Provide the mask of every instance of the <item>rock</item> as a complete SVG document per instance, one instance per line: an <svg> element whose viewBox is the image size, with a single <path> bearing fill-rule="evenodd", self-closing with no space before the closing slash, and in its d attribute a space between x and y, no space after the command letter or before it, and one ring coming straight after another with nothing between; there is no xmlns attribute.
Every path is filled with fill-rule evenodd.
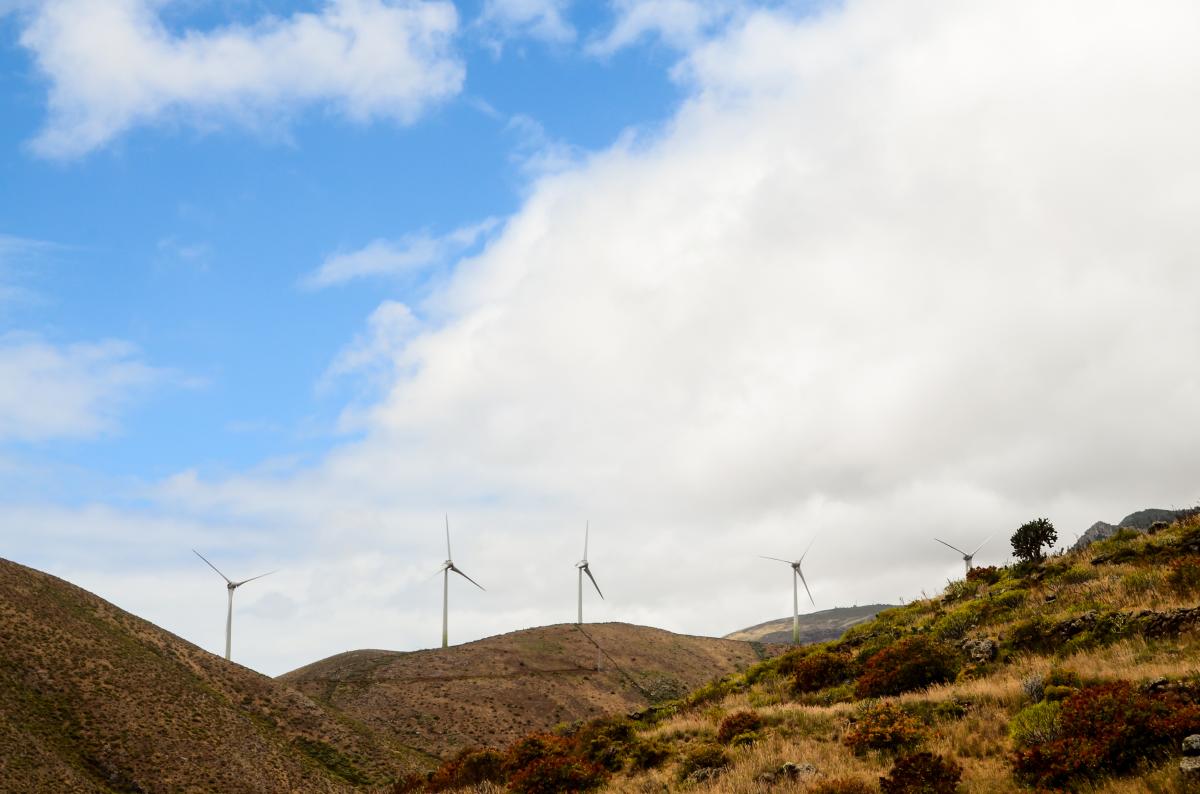
<svg viewBox="0 0 1200 794"><path fill-rule="evenodd" d="M1179 766L1179 771L1184 778L1190 781L1200 781L1200 757L1194 756L1188 756L1181 760Z"/></svg>
<svg viewBox="0 0 1200 794"><path fill-rule="evenodd" d="M1200 756L1200 734L1193 734L1185 738L1182 743L1182 750L1184 755L1189 757Z"/></svg>
<svg viewBox="0 0 1200 794"><path fill-rule="evenodd" d="M1169 680L1164 677L1159 677L1148 682L1144 686L1144 690L1148 693L1155 693L1163 691L1169 686Z"/></svg>
<svg viewBox="0 0 1200 794"><path fill-rule="evenodd" d="M757 776L756 782L770 786L786 781L791 782L811 779L820 776L817 768L811 763L798 764L793 762L785 762L779 768L764 772Z"/></svg>
<svg viewBox="0 0 1200 794"><path fill-rule="evenodd" d="M997 657L999 646L995 640L988 638L973 638L963 641L960 646L973 663L987 663L992 661Z"/></svg>

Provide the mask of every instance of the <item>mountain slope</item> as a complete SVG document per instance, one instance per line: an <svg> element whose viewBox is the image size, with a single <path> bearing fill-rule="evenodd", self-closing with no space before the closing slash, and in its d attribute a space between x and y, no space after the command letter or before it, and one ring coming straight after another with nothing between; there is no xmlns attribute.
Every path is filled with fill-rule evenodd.
<svg viewBox="0 0 1200 794"><path fill-rule="evenodd" d="M281 676L281 680L400 742L443 757L469 746L501 746L531 731L549 729L557 724L642 708L649 703L678 696L711 679L743 669L784 649L720 639L679 635L657 629L617 623L587 624L581 629L571 624L528 629L445 649L412 652L358 651L337 655ZM603 650L602 669L597 671L597 643Z"/></svg>
<svg viewBox="0 0 1200 794"><path fill-rule="evenodd" d="M799 616L800 642L806 644L836 640L851 627L867 622L880 612L893 606L878 604L874 605L834 608ZM725 639L787 644L791 642L793 618L789 616L759 624L727 634Z"/></svg>
<svg viewBox="0 0 1200 794"><path fill-rule="evenodd" d="M61 579L0 559L0 791L145 791L188 790L267 792L294 790L334 793L372 782L383 783L422 763L419 756L336 715L283 684L215 656Z"/></svg>

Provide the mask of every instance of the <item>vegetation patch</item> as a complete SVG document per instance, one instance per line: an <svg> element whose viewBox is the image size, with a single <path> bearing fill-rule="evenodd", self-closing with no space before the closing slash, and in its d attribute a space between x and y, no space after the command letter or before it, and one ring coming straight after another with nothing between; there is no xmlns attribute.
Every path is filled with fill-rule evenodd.
<svg viewBox="0 0 1200 794"><path fill-rule="evenodd" d="M853 751L860 754L870 750L890 751L909 750L920 746L928 737L927 731L919 721L895 703L886 702L869 705L860 711L842 742Z"/></svg>
<svg viewBox="0 0 1200 794"><path fill-rule="evenodd" d="M929 752L920 752L897 759L888 776L880 777L880 789L883 794L954 794L957 790L963 771L962 767L954 761Z"/></svg>
<svg viewBox="0 0 1200 794"><path fill-rule="evenodd" d="M952 649L921 636L914 636L899 641L880 650L865 661L856 685L856 695L861 698L895 695L952 680L957 673L959 662L958 654Z"/></svg>

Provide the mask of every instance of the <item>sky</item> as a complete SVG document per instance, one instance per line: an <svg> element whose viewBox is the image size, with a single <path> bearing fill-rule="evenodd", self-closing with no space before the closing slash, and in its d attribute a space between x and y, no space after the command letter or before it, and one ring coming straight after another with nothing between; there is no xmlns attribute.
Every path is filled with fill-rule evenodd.
<svg viewBox="0 0 1200 794"><path fill-rule="evenodd" d="M456 564L487 590L451 581L450 639L454 643L575 618L575 565L590 521L589 563L606 597L586 594L585 616L717 636L790 612L790 570L757 555L805 559L814 609L916 599L962 574L962 561L932 538L979 551L977 565L1010 561L1009 535L1028 519L1049 517L1065 546L1090 525L1141 509L1200 503L1200 338L1199 111L1200 7L1184 0L1010 3L975 0L595 0L0 0L0 556L61 576L215 653L223 650L225 586L191 551L196 548L234 580L278 569L235 595L234 660L272 675L354 648L424 649L440 642L443 525L448 514Z"/></svg>

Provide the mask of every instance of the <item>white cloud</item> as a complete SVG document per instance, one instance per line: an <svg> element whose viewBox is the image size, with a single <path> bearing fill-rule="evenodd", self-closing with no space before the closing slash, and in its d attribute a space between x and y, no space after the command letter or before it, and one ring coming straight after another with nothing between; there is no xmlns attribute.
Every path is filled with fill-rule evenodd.
<svg viewBox="0 0 1200 794"><path fill-rule="evenodd" d="M33 143L38 154L58 158L80 157L136 126L182 119L206 128L228 123L253 124L310 105L328 105L356 123L381 118L409 124L434 103L459 93L465 69L451 47L458 20L452 3L409 0L329 0L319 13L297 13L285 19L266 18L253 27L231 26L211 31L174 35L163 26L154 0L48 0L28 10L21 40L49 82L49 119Z"/></svg>
<svg viewBox="0 0 1200 794"><path fill-rule="evenodd" d="M295 647L248 649L247 662L275 673L349 647L421 647L437 642L441 591L429 578L441 560L440 513L450 510L456 561L489 592L452 591L451 633L455 641L571 617L582 522L592 520L591 563L608 599L588 603L587 619L635 621L691 632L723 632L788 613L790 572L755 555L792 556L816 536L805 571L819 607L914 597L961 573L961 560L931 537L963 545L995 532L976 562L1003 562L1010 530L1034 516L1049 515L1064 536L1140 507L1185 504L1197 497L1200 333L1196 166L1200 111L1192 100L1200 55L1192 40L1200 9L1191 2L1163 2L1149 15L1116 0L1078 4L853 0L809 21L761 12L687 58L690 100L657 140L616 146L537 182L525 204L484 251L466 261L420 311L434 321L411 329L399 304L385 304L362 339L367 361L390 360L394 381L358 440L340 447L315 466L217 479L182 474L157 489L157 505L182 519L277 529L275 551L304 555L305 583L284 590L296 602ZM182 613L167 627L192 637L204 629Z"/></svg>
<svg viewBox="0 0 1200 794"><path fill-rule="evenodd" d="M478 21L484 27L498 30L506 39L519 35L526 35L545 41L560 43L572 41L576 35L575 29L566 18L566 10L571 0L486 0Z"/></svg>
<svg viewBox="0 0 1200 794"><path fill-rule="evenodd" d="M590 42L585 49L593 55L606 56L651 37L655 37L670 47L683 50L694 48L707 38L717 27L728 23L734 14L748 5L744 0L610 0L615 19L612 28L604 36Z"/></svg>
<svg viewBox="0 0 1200 794"><path fill-rule="evenodd" d="M458 228L443 236L435 236L424 232L409 234L396 241L377 239L358 250L331 255L314 271L301 279L301 286L312 290L338 285L357 278L402 275L440 264L477 244L495 229L498 223L496 219L490 218L483 221Z"/></svg>
<svg viewBox="0 0 1200 794"><path fill-rule="evenodd" d="M0 397L0 441L40 441L63 438L93 438L117 430L119 413L133 397L164 378L165 373L144 363L135 348L127 343L113 340L58 346L32 335L10 333L0 336Z"/></svg>

